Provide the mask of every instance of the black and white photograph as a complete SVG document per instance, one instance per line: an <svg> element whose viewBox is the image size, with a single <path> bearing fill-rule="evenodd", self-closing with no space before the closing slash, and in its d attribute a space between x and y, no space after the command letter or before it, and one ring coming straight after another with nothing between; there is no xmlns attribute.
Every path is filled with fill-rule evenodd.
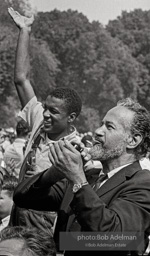
<svg viewBox="0 0 150 256"><path fill-rule="evenodd" d="M150 0L0 0L0 154L0 256L6 256L114 256L150 256Z"/></svg>

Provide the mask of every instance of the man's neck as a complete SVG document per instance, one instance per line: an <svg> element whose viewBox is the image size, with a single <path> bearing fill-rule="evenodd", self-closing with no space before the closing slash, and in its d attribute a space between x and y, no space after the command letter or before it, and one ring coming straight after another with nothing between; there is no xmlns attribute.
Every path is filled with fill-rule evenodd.
<svg viewBox="0 0 150 256"><path fill-rule="evenodd" d="M102 162L103 168L104 173L107 173L119 167L130 164L137 160L135 156L131 155L125 155L118 158L115 158L108 161Z"/></svg>
<svg viewBox="0 0 150 256"><path fill-rule="evenodd" d="M73 132L74 130L75 132L75 128L73 126L69 126L71 127L67 127L69 128L65 130L61 133L57 134L47 134L48 138L51 140L56 141L60 139L65 137L66 136L67 136Z"/></svg>

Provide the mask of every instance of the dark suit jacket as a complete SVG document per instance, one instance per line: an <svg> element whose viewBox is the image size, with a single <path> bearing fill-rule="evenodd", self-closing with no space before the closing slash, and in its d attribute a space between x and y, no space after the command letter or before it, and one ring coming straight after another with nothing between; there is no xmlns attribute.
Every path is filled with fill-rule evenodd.
<svg viewBox="0 0 150 256"><path fill-rule="evenodd" d="M125 167L105 182L105 184L95 193L90 185L83 186L74 196L72 193L70 187L65 179L57 183L51 187L37 187L36 184L42 174L39 174L19 184L14 194L14 201L19 207L32 208L30 209L43 210L58 211L58 218L55 237L58 238L58 231L73 230L75 231L80 229L83 231L108 232L144 232L146 239L150 233L150 172L147 170L142 170L138 161L134 163ZM79 225L72 229L72 224L73 214L75 215ZM95 176L91 174L88 178L91 184L95 181ZM82 252L81 255L89 255L86 253ZM122 251L119 255L125 255ZM72 215L72 219L68 217ZM72 253L68 255L73 255ZM94 255L96 255L95 251Z"/></svg>

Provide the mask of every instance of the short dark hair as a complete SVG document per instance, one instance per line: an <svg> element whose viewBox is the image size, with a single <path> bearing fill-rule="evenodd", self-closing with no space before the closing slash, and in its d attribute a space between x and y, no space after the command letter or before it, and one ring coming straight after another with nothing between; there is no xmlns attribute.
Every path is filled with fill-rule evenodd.
<svg viewBox="0 0 150 256"><path fill-rule="evenodd" d="M77 117L80 114L82 106L82 102L80 97L78 93L74 90L69 88L64 87L61 87L54 89L50 94L51 97L55 97L56 98L65 100L66 106L68 113L68 114L72 114L70 113L75 112Z"/></svg>
<svg viewBox="0 0 150 256"><path fill-rule="evenodd" d="M128 109L134 112L134 118L130 128L131 130L131 134L133 135L140 134L142 137L143 138L141 143L140 143L136 149L136 152L138 156L143 157L150 151L150 115L147 109L143 106L142 106L136 101L131 98L125 98L127 99L120 100L117 104L117 105L126 107Z"/></svg>
<svg viewBox="0 0 150 256"><path fill-rule="evenodd" d="M1 241L7 240L10 239L21 239L24 241L24 245L22 249L22 253L26 251L26 255L43 256L56 256L56 249L55 244L53 239L50 235L49 233L43 231L36 228L32 228L20 226L16 226L12 227L9 226L2 230L0 235Z"/></svg>
<svg viewBox="0 0 150 256"><path fill-rule="evenodd" d="M7 194L10 195L8 196L12 198L13 196L14 191L16 187L18 184L18 179L14 176L8 175L4 175L3 180L2 190L7 190Z"/></svg>

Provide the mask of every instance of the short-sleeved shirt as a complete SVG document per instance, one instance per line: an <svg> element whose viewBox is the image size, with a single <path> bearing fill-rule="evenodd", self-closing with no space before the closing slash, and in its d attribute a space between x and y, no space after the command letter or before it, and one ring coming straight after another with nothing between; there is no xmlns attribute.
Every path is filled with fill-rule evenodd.
<svg viewBox="0 0 150 256"><path fill-rule="evenodd" d="M37 132L43 121L43 109L44 111L42 104L37 99L35 95L26 105L23 109L19 114L19 116L25 120L29 126L31 130L31 133L29 141L25 152L25 157L31 149L32 144L35 136ZM36 172L41 172L45 170L51 166L51 164L48 155L49 149L48 142L50 142L45 132L42 132L40 142L36 151L36 160L35 158L36 166ZM77 134L75 127L73 127L73 132L65 137L69 140L76 138ZM22 180L24 173L20 172L20 179Z"/></svg>

